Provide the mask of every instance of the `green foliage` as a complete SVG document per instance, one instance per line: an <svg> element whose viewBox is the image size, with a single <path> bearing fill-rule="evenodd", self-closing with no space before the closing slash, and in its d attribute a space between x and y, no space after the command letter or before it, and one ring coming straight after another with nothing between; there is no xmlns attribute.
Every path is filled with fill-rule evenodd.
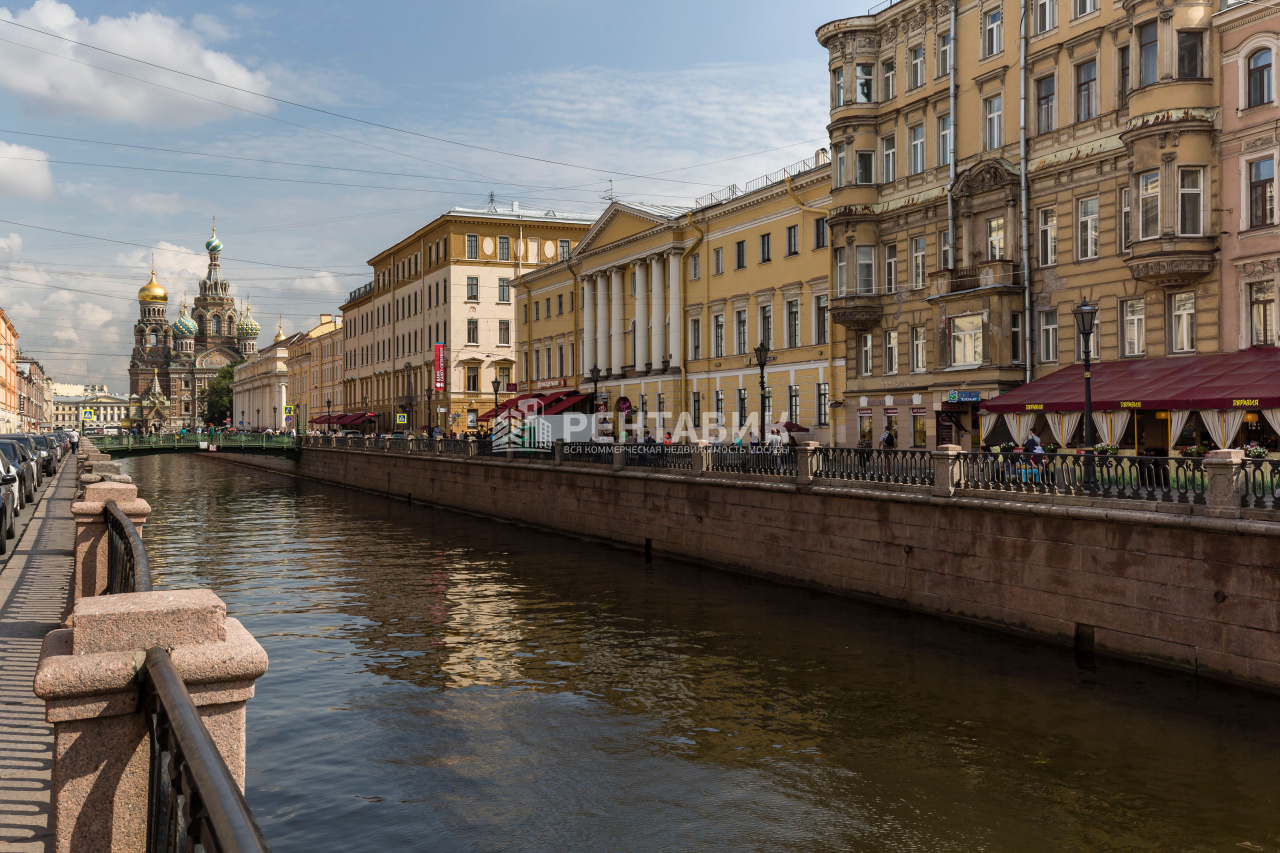
<svg viewBox="0 0 1280 853"><path fill-rule="evenodd" d="M201 417L204 422L222 426L226 418L232 416L233 398L231 385L234 367L243 362L236 362L221 368L218 372L199 393L198 398L200 406Z"/></svg>

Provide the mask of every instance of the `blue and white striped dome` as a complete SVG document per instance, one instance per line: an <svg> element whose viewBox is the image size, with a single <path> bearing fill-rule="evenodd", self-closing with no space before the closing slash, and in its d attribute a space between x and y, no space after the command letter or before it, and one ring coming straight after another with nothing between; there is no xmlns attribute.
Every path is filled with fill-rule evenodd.
<svg viewBox="0 0 1280 853"><path fill-rule="evenodd" d="M212 254L220 252L223 245L219 238L216 235L216 219L215 217L211 237L205 244L208 252Z"/></svg>
<svg viewBox="0 0 1280 853"><path fill-rule="evenodd" d="M248 306L246 305L243 316L236 328L236 333L238 338L257 338L261 331L261 327L251 316Z"/></svg>
<svg viewBox="0 0 1280 853"><path fill-rule="evenodd" d="M175 337L193 337L197 334L198 328L197 324L188 314L185 299L181 307L179 316L172 325L172 327Z"/></svg>

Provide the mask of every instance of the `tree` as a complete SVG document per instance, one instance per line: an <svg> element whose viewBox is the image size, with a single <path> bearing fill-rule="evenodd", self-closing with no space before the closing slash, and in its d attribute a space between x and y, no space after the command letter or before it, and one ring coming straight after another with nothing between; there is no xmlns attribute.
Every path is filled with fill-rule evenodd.
<svg viewBox="0 0 1280 853"><path fill-rule="evenodd" d="M236 362L221 368L218 372L199 393L198 398L206 422L221 426L232 415L233 397L231 385L234 377L233 368L243 362Z"/></svg>

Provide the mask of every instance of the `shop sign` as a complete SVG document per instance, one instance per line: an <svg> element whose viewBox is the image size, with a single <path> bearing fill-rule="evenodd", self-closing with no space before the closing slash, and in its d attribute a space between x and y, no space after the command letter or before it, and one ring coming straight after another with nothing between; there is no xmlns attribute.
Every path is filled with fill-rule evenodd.
<svg viewBox="0 0 1280 853"><path fill-rule="evenodd" d="M1259 406L1259 399L1235 399L1231 402L1233 407L1255 407Z"/></svg>
<svg viewBox="0 0 1280 853"><path fill-rule="evenodd" d="M859 408L858 411L858 415L863 416L870 416L872 413L872 409L868 408Z"/></svg>
<svg viewBox="0 0 1280 853"><path fill-rule="evenodd" d="M565 383L565 378L553 379L539 380L532 383L535 390L547 389L564 387Z"/></svg>
<svg viewBox="0 0 1280 853"><path fill-rule="evenodd" d="M887 416L897 416L897 408L885 408L883 413Z"/></svg>
<svg viewBox="0 0 1280 853"><path fill-rule="evenodd" d="M518 387L517 383L512 383L510 382L506 384L506 393L513 393L518 391Z"/></svg>
<svg viewBox="0 0 1280 853"><path fill-rule="evenodd" d="M1029 403L1025 405L1025 411L1042 411L1044 408L1043 404L1037 404Z"/></svg>
<svg viewBox="0 0 1280 853"><path fill-rule="evenodd" d="M952 403L963 402L981 402L980 392L975 390L949 390L947 397L947 401Z"/></svg>
<svg viewBox="0 0 1280 853"><path fill-rule="evenodd" d="M1140 409L1142 405L1141 401L1121 401L1119 406L1123 409Z"/></svg>
<svg viewBox="0 0 1280 853"><path fill-rule="evenodd" d="M909 412L913 415L923 415L927 414L927 408L923 407L912 407Z"/></svg>

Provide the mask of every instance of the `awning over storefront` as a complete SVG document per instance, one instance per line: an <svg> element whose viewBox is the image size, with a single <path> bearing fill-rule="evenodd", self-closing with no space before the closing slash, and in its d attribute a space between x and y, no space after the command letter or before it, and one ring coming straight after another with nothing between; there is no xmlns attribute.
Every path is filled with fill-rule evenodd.
<svg viewBox="0 0 1280 853"><path fill-rule="evenodd" d="M541 414L546 415L554 415L559 414L570 408L580 402L588 399L591 395L574 393L562 397L543 410Z"/></svg>
<svg viewBox="0 0 1280 853"><path fill-rule="evenodd" d="M1091 402L1094 412L1125 409L1174 410L1270 409L1280 407L1280 348L1260 347L1234 353L1097 362L1091 366ZM983 408L992 413L1069 412L1084 411L1083 364L1074 364L983 403Z"/></svg>
<svg viewBox="0 0 1280 853"><path fill-rule="evenodd" d="M332 418L332 423L336 425L351 425L363 423L367 421L376 419L376 413L358 413L354 414L346 414Z"/></svg>
<svg viewBox="0 0 1280 853"><path fill-rule="evenodd" d="M309 423L318 425L323 424L329 424L333 418L327 415L321 415L309 420Z"/></svg>
<svg viewBox="0 0 1280 853"><path fill-rule="evenodd" d="M549 414L546 408L564 399L568 395L575 395L576 391L572 389L558 389L544 395L527 393L503 402L498 407L489 410L477 417L478 422L486 422L512 407L519 406L527 400L536 400L541 414Z"/></svg>
<svg viewBox="0 0 1280 853"><path fill-rule="evenodd" d="M486 422L515 405L524 400L535 397L537 395L526 393L504 401L494 409L490 409L477 417L478 422Z"/></svg>

